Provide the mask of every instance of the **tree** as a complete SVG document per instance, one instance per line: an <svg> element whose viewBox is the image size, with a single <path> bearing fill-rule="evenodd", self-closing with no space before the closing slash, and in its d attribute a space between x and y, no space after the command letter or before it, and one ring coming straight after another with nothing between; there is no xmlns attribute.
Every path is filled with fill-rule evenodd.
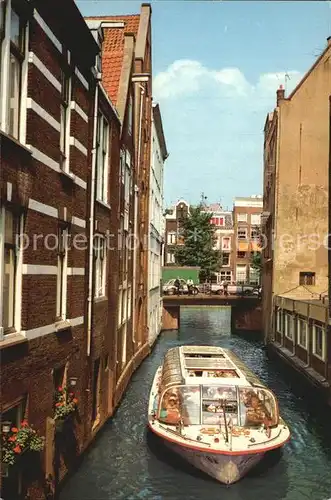
<svg viewBox="0 0 331 500"><path fill-rule="evenodd" d="M214 228L210 221L212 214L203 210L202 203L195 207L190 206L190 212L188 216L182 223L182 233L184 244L176 248L175 253L176 260L180 265L193 266L198 266L201 268L200 279L209 279L213 273L218 271L222 263L222 257L221 252L213 248L216 240Z"/></svg>

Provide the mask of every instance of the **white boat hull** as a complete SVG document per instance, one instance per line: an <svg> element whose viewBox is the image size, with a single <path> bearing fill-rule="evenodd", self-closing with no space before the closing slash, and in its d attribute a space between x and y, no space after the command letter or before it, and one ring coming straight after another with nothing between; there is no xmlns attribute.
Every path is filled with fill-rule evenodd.
<svg viewBox="0 0 331 500"><path fill-rule="evenodd" d="M201 470L221 483L229 485L238 481L243 477L254 467L259 463L266 453L261 453L237 455L228 455L217 453L207 453L178 445L165 439L164 442L167 447L179 455L192 465Z"/></svg>

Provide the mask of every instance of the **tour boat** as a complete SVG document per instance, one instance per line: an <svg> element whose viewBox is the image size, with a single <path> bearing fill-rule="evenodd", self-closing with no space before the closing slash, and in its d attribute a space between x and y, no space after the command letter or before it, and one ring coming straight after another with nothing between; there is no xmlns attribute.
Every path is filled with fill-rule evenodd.
<svg viewBox="0 0 331 500"><path fill-rule="evenodd" d="M194 466L221 482L228 485L237 481L259 462L267 452L282 447L290 438L289 428L279 414L278 404L275 395L266 387L259 380L232 351L218 347L208 346L181 346L170 349L166 354L162 365L157 370L151 388L148 411L148 424L152 432L161 437L164 443Z"/></svg>

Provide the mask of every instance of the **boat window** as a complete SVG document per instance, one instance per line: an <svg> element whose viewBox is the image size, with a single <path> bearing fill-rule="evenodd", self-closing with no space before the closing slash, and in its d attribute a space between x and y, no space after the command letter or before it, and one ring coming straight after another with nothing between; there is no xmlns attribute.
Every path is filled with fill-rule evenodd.
<svg viewBox="0 0 331 500"><path fill-rule="evenodd" d="M220 378L239 378L239 375L236 370L224 369L226 370L210 370L206 371L196 370L188 370L188 375L189 377Z"/></svg>
<svg viewBox="0 0 331 500"><path fill-rule="evenodd" d="M272 392L264 388L258 389L250 387L251 388L239 388L240 402L240 412L241 426L250 427L264 424L270 427L274 426L278 424L278 409L275 397Z"/></svg>
<svg viewBox="0 0 331 500"><path fill-rule="evenodd" d="M232 386L203 386L202 393L202 424L205 425L211 424L212 425L224 425L226 420L227 423L234 425L238 425L238 407L236 387Z"/></svg>
<svg viewBox="0 0 331 500"><path fill-rule="evenodd" d="M190 386L178 386L170 388L164 392L159 409L159 420L167 424L177 425L181 419L184 425L200 425L201 398L200 385Z"/></svg>

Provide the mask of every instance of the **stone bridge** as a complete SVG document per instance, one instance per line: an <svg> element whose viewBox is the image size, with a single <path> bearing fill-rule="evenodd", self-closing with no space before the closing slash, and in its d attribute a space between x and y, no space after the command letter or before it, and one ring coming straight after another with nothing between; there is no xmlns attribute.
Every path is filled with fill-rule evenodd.
<svg viewBox="0 0 331 500"><path fill-rule="evenodd" d="M163 311L162 326L163 330L180 329L180 307L183 306L187 307L192 306L227 306L231 307L231 330L233 333L238 332L262 332L262 314L261 299L255 296L234 296L204 295L200 294L195 296L187 296L183 295L177 296L163 296Z"/></svg>

